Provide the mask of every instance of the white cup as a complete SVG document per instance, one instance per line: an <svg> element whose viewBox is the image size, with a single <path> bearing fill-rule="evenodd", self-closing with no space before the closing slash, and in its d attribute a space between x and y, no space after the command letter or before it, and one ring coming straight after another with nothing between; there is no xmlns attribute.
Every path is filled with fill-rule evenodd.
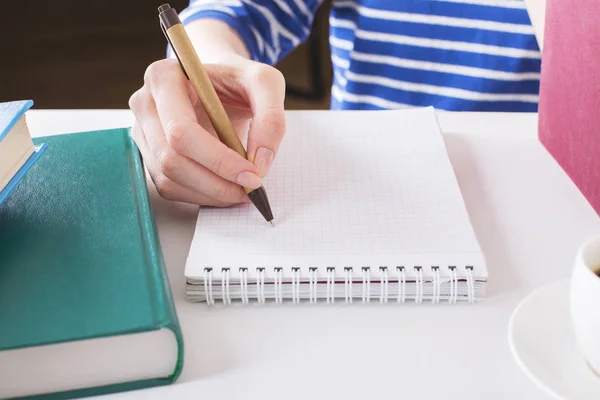
<svg viewBox="0 0 600 400"><path fill-rule="evenodd" d="M584 243L578 251L572 273L570 292L571 317L574 330L579 346L580 351L590 367L600 377L600 277L596 274L600 272L600 236L591 239Z"/></svg>

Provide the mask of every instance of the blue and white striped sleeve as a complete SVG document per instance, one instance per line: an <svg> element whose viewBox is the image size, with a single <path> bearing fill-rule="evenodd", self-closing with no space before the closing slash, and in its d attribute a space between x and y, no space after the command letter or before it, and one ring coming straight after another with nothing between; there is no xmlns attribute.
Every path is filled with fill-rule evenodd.
<svg viewBox="0 0 600 400"><path fill-rule="evenodd" d="M279 61L309 36L314 16L322 0L269 0L190 0L189 6L180 13L181 22L185 25L202 18L211 18L225 22L237 32L245 43L253 60L272 65Z"/></svg>

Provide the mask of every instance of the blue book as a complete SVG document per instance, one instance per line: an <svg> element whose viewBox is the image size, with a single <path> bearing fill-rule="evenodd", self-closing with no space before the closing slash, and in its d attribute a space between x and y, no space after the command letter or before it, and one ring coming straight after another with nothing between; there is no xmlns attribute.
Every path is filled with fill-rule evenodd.
<svg viewBox="0 0 600 400"><path fill-rule="evenodd" d="M18 101L0 103L0 206L2 204L44 152L47 146L45 143L34 145L33 141L27 126L25 113L32 107L34 101L28 100Z"/></svg>

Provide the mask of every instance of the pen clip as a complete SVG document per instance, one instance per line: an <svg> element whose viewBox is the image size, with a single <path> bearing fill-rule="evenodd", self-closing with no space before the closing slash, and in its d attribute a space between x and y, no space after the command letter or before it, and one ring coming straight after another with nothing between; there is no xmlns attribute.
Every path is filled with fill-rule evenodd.
<svg viewBox="0 0 600 400"><path fill-rule="evenodd" d="M169 37L162 21L159 21L160 26L163 33L172 50L176 57L184 74L189 81L189 77L186 72L184 68L180 58L177 52L175 47Z"/></svg>

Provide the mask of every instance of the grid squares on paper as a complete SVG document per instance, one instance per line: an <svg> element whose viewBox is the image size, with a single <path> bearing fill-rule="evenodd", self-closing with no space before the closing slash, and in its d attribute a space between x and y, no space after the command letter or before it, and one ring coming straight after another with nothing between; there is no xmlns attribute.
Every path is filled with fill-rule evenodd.
<svg viewBox="0 0 600 400"><path fill-rule="evenodd" d="M214 267L246 266L250 268L303 265L307 263L328 263L340 267L352 264L355 259L370 259L375 264L392 256L400 260L403 255L473 253L480 252L432 109L406 111L310 113L300 112L288 114L287 132L270 173L264 182L275 217L275 228L271 227L250 203L227 208L201 208L186 270L186 276L201 276L201 268Z"/></svg>

